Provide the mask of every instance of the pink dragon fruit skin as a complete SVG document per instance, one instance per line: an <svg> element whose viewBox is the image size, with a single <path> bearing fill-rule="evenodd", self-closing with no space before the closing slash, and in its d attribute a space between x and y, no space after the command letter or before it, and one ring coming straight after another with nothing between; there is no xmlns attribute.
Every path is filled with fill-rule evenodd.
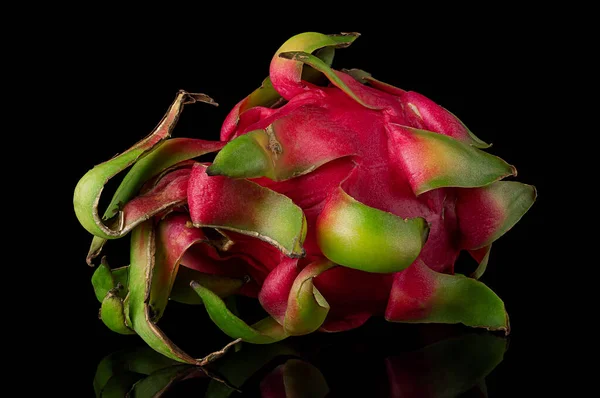
<svg viewBox="0 0 600 398"><path fill-rule="evenodd" d="M170 295L179 297L178 271L184 266L193 271L191 285L216 325L234 339L263 344L316 331L337 332L359 327L372 316L383 316L391 322L455 323L509 332L509 323L502 300L477 279L484 272L492 243L515 225L535 201L536 191L532 186L502 179L516 175L516 168L483 150L490 146L473 135L456 116L423 95L393 87L360 70L338 71L330 68L334 49L352 44L358 34L327 35L311 32L292 37L278 50L271 62L270 74L261 87L237 104L223 122L220 142L169 139L169 132L184 104L207 98L181 92L154 133L121 156L94 168L78 183L73 202L82 226L95 235L87 262L97 256L107 239L116 239L132 231L132 255L128 283L118 302L114 274L105 265L93 284L111 293L112 307L107 307L107 325L118 332L136 332L155 349L179 361L197 363L171 343L156 325ZM220 298L233 292L257 298L269 316L251 327L231 312ZM102 220L97 211L98 198L107 179L133 164ZM453 272L460 251L468 251L481 265L470 278ZM218 152L212 164L197 162L191 159L208 152ZM313 83L324 75L330 80L328 86Z"/></svg>
<svg viewBox="0 0 600 398"><path fill-rule="evenodd" d="M517 183L495 182L500 179L516 174L516 169L499 159L476 149L490 147L474 136L454 115L420 94L397 89L381 90L361 84L360 80L344 72L332 71L345 86L320 87L298 80L300 70L296 64L280 57L282 50L302 50L304 37L316 37L306 33L285 43L271 62L271 84L288 102L276 110L254 107L237 116L237 106L226 120L238 118L238 124L225 122L220 139L233 142L219 153L208 173L258 179L254 181L289 197L304 210L309 230L304 245L308 256L325 256L344 266L332 269L315 278L314 284L331 306L329 316L321 330L338 331L358 326L372 315L385 315L389 320L406 321L407 317L406 277L424 265L438 273L452 274L454 262L461 250L474 250L487 245L515 223L533 201L534 188ZM338 261L340 248L348 253L344 257L376 256L385 257L393 250L394 242L375 251L372 236L358 238L357 230L368 226L357 224L349 227L351 215L345 213L348 201L356 201L404 219L422 218L426 221L428 236L418 254L418 259L410 257L403 265L395 261L398 257L388 259L393 271L400 271L414 262L413 268L404 273L374 273L373 264L352 264L355 260ZM280 176L272 174L270 165L256 169L247 163L241 171L234 164L250 144L235 147L235 139L246 134L263 133L275 137L284 154L265 151L265 156L281 170L294 170ZM274 318L281 317L272 308L281 308L288 295L291 278L288 273L276 272L282 278L269 277L263 289L270 292L279 291L282 297L260 294L261 304ZM410 299L424 304L434 292L438 274L419 273L418 280L429 278L430 282L421 286ZM512 215L505 207L514 197L524 201L518 215ZM474 220L461 226L456 210L467 213L464 218L486 218L487 228ZM485 190L507 191L505 195L491 193L483 200ZM339 230L350 229L353 236L339 236ZM384 223L372 228L386 235ZM432 132L449 137L456 141L438 139ZM403 242L396 252L406 251L407 244ZM348 94L349 90L365 104L359 103ZM477 197L472 204L464 204L468 197ZM390 231L388 235L394 241L397 236ZM361 80L374 81L368 75Z"/></svg>

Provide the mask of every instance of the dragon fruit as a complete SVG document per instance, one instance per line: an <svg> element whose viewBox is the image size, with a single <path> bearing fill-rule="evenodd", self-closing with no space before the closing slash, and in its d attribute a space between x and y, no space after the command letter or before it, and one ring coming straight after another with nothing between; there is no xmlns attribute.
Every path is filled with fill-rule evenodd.
<svg viewBox="0 0 600 398"><path fill-rule="evenodd" d="M258 89L237 104L224 120L219 141L169 137L185 105L197 102L215 104L209 96L180 91L153 133L128 150L84 174L74 191L74 208L81 225L94 235L86 262L91 265L108 240L131 236L130 265L112 269L104 257L92 278L102 321L116 333L137 334L156 350L175 360L202 365L222 354L224 350L197 360L174 345L157 324L170 300L203 305L211 319L232 341L265 344L314 332L340 332L361 326L372 316L383 316L390 322L461 323L468 326L509 332L508 315L500 298L479 280L485 270L492 243L514 226L535 201L535 187L502 179L516 175L516 168L484 150L491 146L475 136L456 116L423 95L383 83L362 70L335 70L331 68L335 49L349 46L359 35L354 33L331 35L310 32L296 35L283 44L271 61L269 76ZM257 298L267 317L251 326L239 318L224 299L236 294ZM103 188L112 177L129 168L102 218L97 210ZM471 276L454 273L454 265L461 250L469 253L480 264ZM197 161L198 156L215 153L213 162Z"/></svg>

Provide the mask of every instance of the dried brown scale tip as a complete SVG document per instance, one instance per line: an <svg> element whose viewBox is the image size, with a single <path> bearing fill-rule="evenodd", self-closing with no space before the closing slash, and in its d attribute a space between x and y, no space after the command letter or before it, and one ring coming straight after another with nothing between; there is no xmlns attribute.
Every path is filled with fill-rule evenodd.
<svg viewBox="0 0 600 398"><path fill-rule="evenodd" d="M197 102L201 102L216 106L220 105L218 103L214 101L214 99L207 95L202 93L189 93L184 90L181 90L178 92L186 96L186 100L184 100L183 104L191 104Z"/></svg>

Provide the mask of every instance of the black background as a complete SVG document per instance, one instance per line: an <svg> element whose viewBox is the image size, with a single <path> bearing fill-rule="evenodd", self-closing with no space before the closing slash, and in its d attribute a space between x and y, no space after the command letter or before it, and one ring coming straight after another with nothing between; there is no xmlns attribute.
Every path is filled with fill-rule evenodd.
<svg viewBox="0 0 600 398"><path fill-rule="evenodd" d="M513 396L518 393L538 393L551 387L547 383L565 364L562 359L567 328L557 321L565 294L557 292L551 279L558 266L558 254L548 249L552 225L548 215L556 198L548 167L552 154L539 143L549 139L546 121L553 110L546 105L553 90L548 84L547 72L557 52L552 43L557 35L550 27L530 24L531 18L515 13L493 24L481 19L468 24L450 21L425 35L417 24L404 25L400 22L386 29L351 23L282 24L262 30L257 26L204 28L186 23L177 28L162 28L155 22L142 23L133 30L129 24L112 24L110 20L93 23L85 19L69 22L69 27L48 38L39 37L48 46L55 45L46 62L53 67L44 76L58 92L55 104L51 95L45 98L49 106L56 107L68 117L60 117L54 127L68 133L62 136L64 156L55 156L60 170L60 191L51 196L61 199L63 236L48 236L54 242L53 267L64 269L57 281L64 302L52 314L41 309L35 312L52 326L42 342L50 358L61 362L52 387L81 396L92 395L92 381L97 363L112 351L140 342L138 336L123 337L110 332L97 317L98 305L90 281L93 270L84 263L91 237L78 223L72 210L72 192L79 178L89 169L129 147L153 129L179 89L209 94L221 105L217 108L200 104L186 108L173 136L217 139L222 120L236 103L259 85L267 73L272 55L286 39L298 33L312 30L328 33L359 31L362 35L351 47L337 51L333 66L338 69L357 67L372 73L374 77L407 90L418 91L455 113L479 138L494 144L490 151L518 168L517 180L538 187L538 201L522 220L495 244L484 280L505 302L511 318L510 346L504 360L488 378L489 397ZM199 354L225 341L206 321L206 315L175 306L167 310L163 326L182 347ZM126 238L106 249L112 266L126 265ZM348 384L364 385L367 381L354 378ZM57 191L56 182L40 181ZM187 321L194 327L181 327ZM399 330L392 326L387 334ZM177 315L188 317L184 323ZM52 373L52 365L44 371Z"/></svg>

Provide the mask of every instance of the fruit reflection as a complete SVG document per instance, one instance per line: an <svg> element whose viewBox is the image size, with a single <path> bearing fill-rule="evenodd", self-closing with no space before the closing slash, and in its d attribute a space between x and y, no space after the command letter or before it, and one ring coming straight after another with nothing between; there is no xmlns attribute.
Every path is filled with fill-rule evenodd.
<svg viewBox="0 0 600 398"><path fill-rule="evenodd" d="M107 356L99 363L94 381L96 397L153 397L190 396L219 397L258 396L266 398L293 397L365 396L374 397L458 397L464 395L486 397L485 379L503 359L508 340L495 334L436 325L422 325L392 339L390 335L382 335L376 339L377 330L371 330L371 337L358 334L342 339L337 338L291 339L267 346L242 344L206 368L184 365L160 355L148 347L133 347Z"/></svg>

